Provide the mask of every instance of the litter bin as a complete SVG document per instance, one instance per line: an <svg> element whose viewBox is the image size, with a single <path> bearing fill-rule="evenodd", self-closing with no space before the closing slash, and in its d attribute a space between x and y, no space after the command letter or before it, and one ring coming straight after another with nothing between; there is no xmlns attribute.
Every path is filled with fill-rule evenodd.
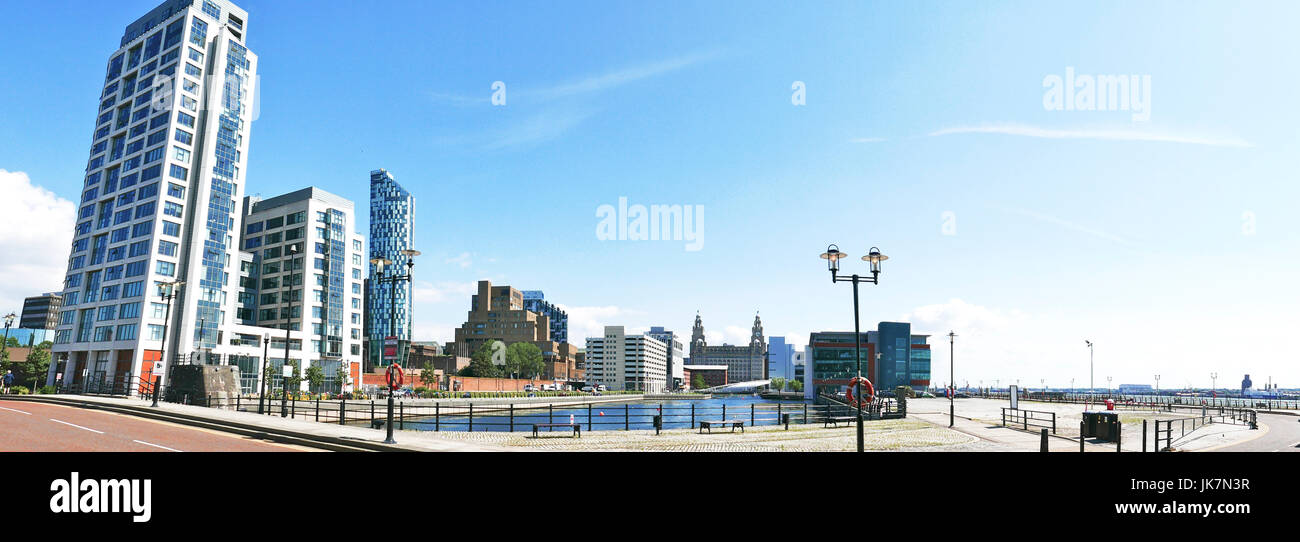
<svg viewBox="0 0 1300 542"><path fill-rule="evenodd" d="M1113 442L1118 438L1119 432L1119 420L1118 413L1113 411L1097 411L1093 412L1084 412L1085 427L1084 436L1097 438L1101 440Z"/></svg>

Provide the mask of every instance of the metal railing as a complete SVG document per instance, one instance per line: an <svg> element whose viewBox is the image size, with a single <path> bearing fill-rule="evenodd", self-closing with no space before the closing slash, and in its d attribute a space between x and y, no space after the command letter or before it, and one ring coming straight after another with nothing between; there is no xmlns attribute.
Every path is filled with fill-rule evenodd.
<svg viewBox="0 0 1300 542"><path fill-rule="evenodd" d="M1024 430L1029 430L1029 427L1047 428L1051 430L1052 434L1057 434L1057 420L1055 412L1043 411L1037 411L1007 408L1001 408L1001 425L1005 427L1012 426L1019 426Z"/></svg>
<svg viewBox="0 0 1300 542"><path fill-rule="evenodd" d="M432 404L398 401L394 408L394 428L433 431L473 431L531 432L533 424L575 423L585 431L608 430L654 430L657 417L660 429L696 429L701 421L735 420L750 426L760 426L824 424L835 419L856 416L856 409L847 405L833 404L822 405L780 402L706 406L676 402L653 404L606 403L562 404L533 402L524 404L508 403L477 404L473 403ZM366 426L380 428L386 420L386 400L340 400L302 399L291 395L283 403L285 417L333 424ZM188 397L188 404L256 413L259 407L258 397L219 398L213 397ZM901 417L893 401L881 401L872 420ZM276 416L281 414L281 399L268 397L261 414Z"/></svg>

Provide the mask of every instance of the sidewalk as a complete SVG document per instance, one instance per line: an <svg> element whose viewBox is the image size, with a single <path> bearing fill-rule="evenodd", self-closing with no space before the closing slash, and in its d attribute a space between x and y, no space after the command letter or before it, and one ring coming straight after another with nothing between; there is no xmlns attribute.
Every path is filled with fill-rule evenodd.
<svg viewBox="0 0 1300 542"><path fill-rule="evenodd" d="M194 416L219 422L224 421L256 426L272 430L279 429L312 435L332 437L348 440L382 443L386 436L386 431L351 425L336 425L296 419L282 418L278 415L267 415L214 408L160 402L156 410ZM518 449L483 443L443 439L429 432L413 431L394 431L394 438L397 442L396 448L407 451L463 452L471 451L518 451ZM150 401L131 398L67 395L52 395L46 397L88 403L152 409Z"/></svg>
<svg viewBox="0 0 1300 542"><path fill-rule="evenodd" d="M1039 434L993 425L956 416L952 429L994 444L994 448L988 448L987 451L1006 451L1039 452L1041 444ZM1049 435L1048 444L1050 452L1079 452L1079 445L1077 439L1070 439ZM946 428L949 420L948 413L920 412L910 412L908 417L925 421ZM1089 439L1085 443L1085 452L1116 452L1115 443L1101 442Z"/></svg>

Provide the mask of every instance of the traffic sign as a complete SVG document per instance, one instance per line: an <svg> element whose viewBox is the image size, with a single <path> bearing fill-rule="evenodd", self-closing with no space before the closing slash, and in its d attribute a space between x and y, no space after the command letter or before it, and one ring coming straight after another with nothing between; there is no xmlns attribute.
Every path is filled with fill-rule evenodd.
<svg viewBox="0 0 1300 542"><path fill-rule="evenodd" d="M398 339L394 336L389 336L384 338L383 355L385 361L392 361L398 359L397 351L398 349Z"/></svg>

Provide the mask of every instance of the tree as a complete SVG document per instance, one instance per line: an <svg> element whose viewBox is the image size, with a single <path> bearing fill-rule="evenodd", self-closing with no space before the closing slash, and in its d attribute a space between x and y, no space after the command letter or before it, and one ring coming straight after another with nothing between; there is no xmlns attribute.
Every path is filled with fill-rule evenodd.
<svg viewBox="0 0 1300 542"><path fill-rule="evenodd" d="M699 374L693 376L691 385L693 389L702 389L706 387L705 381L703 375Z"/></svg>
<svg viewBox="0 0 1300 542"><path fill-rule="evenodd" d="M6 349L3 358L3 368L0 373L4 370L13 370L15 382L24 385L30 385L33 380L37 381L38 387L44 383L47 375L51 359L50 348L53 344L46 341L32 348L25 361L10 363L11 350ZM12 336L10 340L16 340Z"/></svg>
<svg viewBox="0 0 1300 542"><path fill-rule="evenodd" d="M799 392L803 392L803 386L802 381L796 380L790 380L788 383L792 391Z"/></svg>
<svg viewBox="0 0 1300 542"><path fill-rule="evenodd" d="M438 381L432 361L427 361L424 365L420 374L419 377L420 382L425 385L426 388L435 389L435 385Z"/></svg>
<svg viewBox="0 0 1300 542"><path fill-rule="evenodd" d="M339 392L341 393L346 383L350 376L348 369L348 365L341 363L337 369L335 377L338 387Z"/></svg>
<svg viewBox="0 0 1300 542"><path fill-rule="evenodd" d="M782 377L775 377L771 379L770 388L775 391L784 391L786 383L786 379Z"/></svg>
<svg viewBox="0 0 1300 542"><path fill-rule="evenodd" d="M319 364L311 364L305 372L306 378L309 384L309 389L313 390L320 391L323 385L325 377L323 370Z"/></svg>
<svg viewBox="0 0 1300 542"><path fill-rule="evenodd" d="M471 363L468 368L471 374L462 376L469 376L489 378L498 377L502 375L501 368L494 364L492 360L494 352L494 345L498 341L486 341L479 349L475 351L471 357Z"/></svg>
<svg viewBox="0 0 1300 542"><path fill-rule="evenodd" d="M534 378L541 375L544 371L545 367L541 351L535 344L524 342L517 342L508 347L506 353L506 359L505 372L525 378Z"/></svg>

